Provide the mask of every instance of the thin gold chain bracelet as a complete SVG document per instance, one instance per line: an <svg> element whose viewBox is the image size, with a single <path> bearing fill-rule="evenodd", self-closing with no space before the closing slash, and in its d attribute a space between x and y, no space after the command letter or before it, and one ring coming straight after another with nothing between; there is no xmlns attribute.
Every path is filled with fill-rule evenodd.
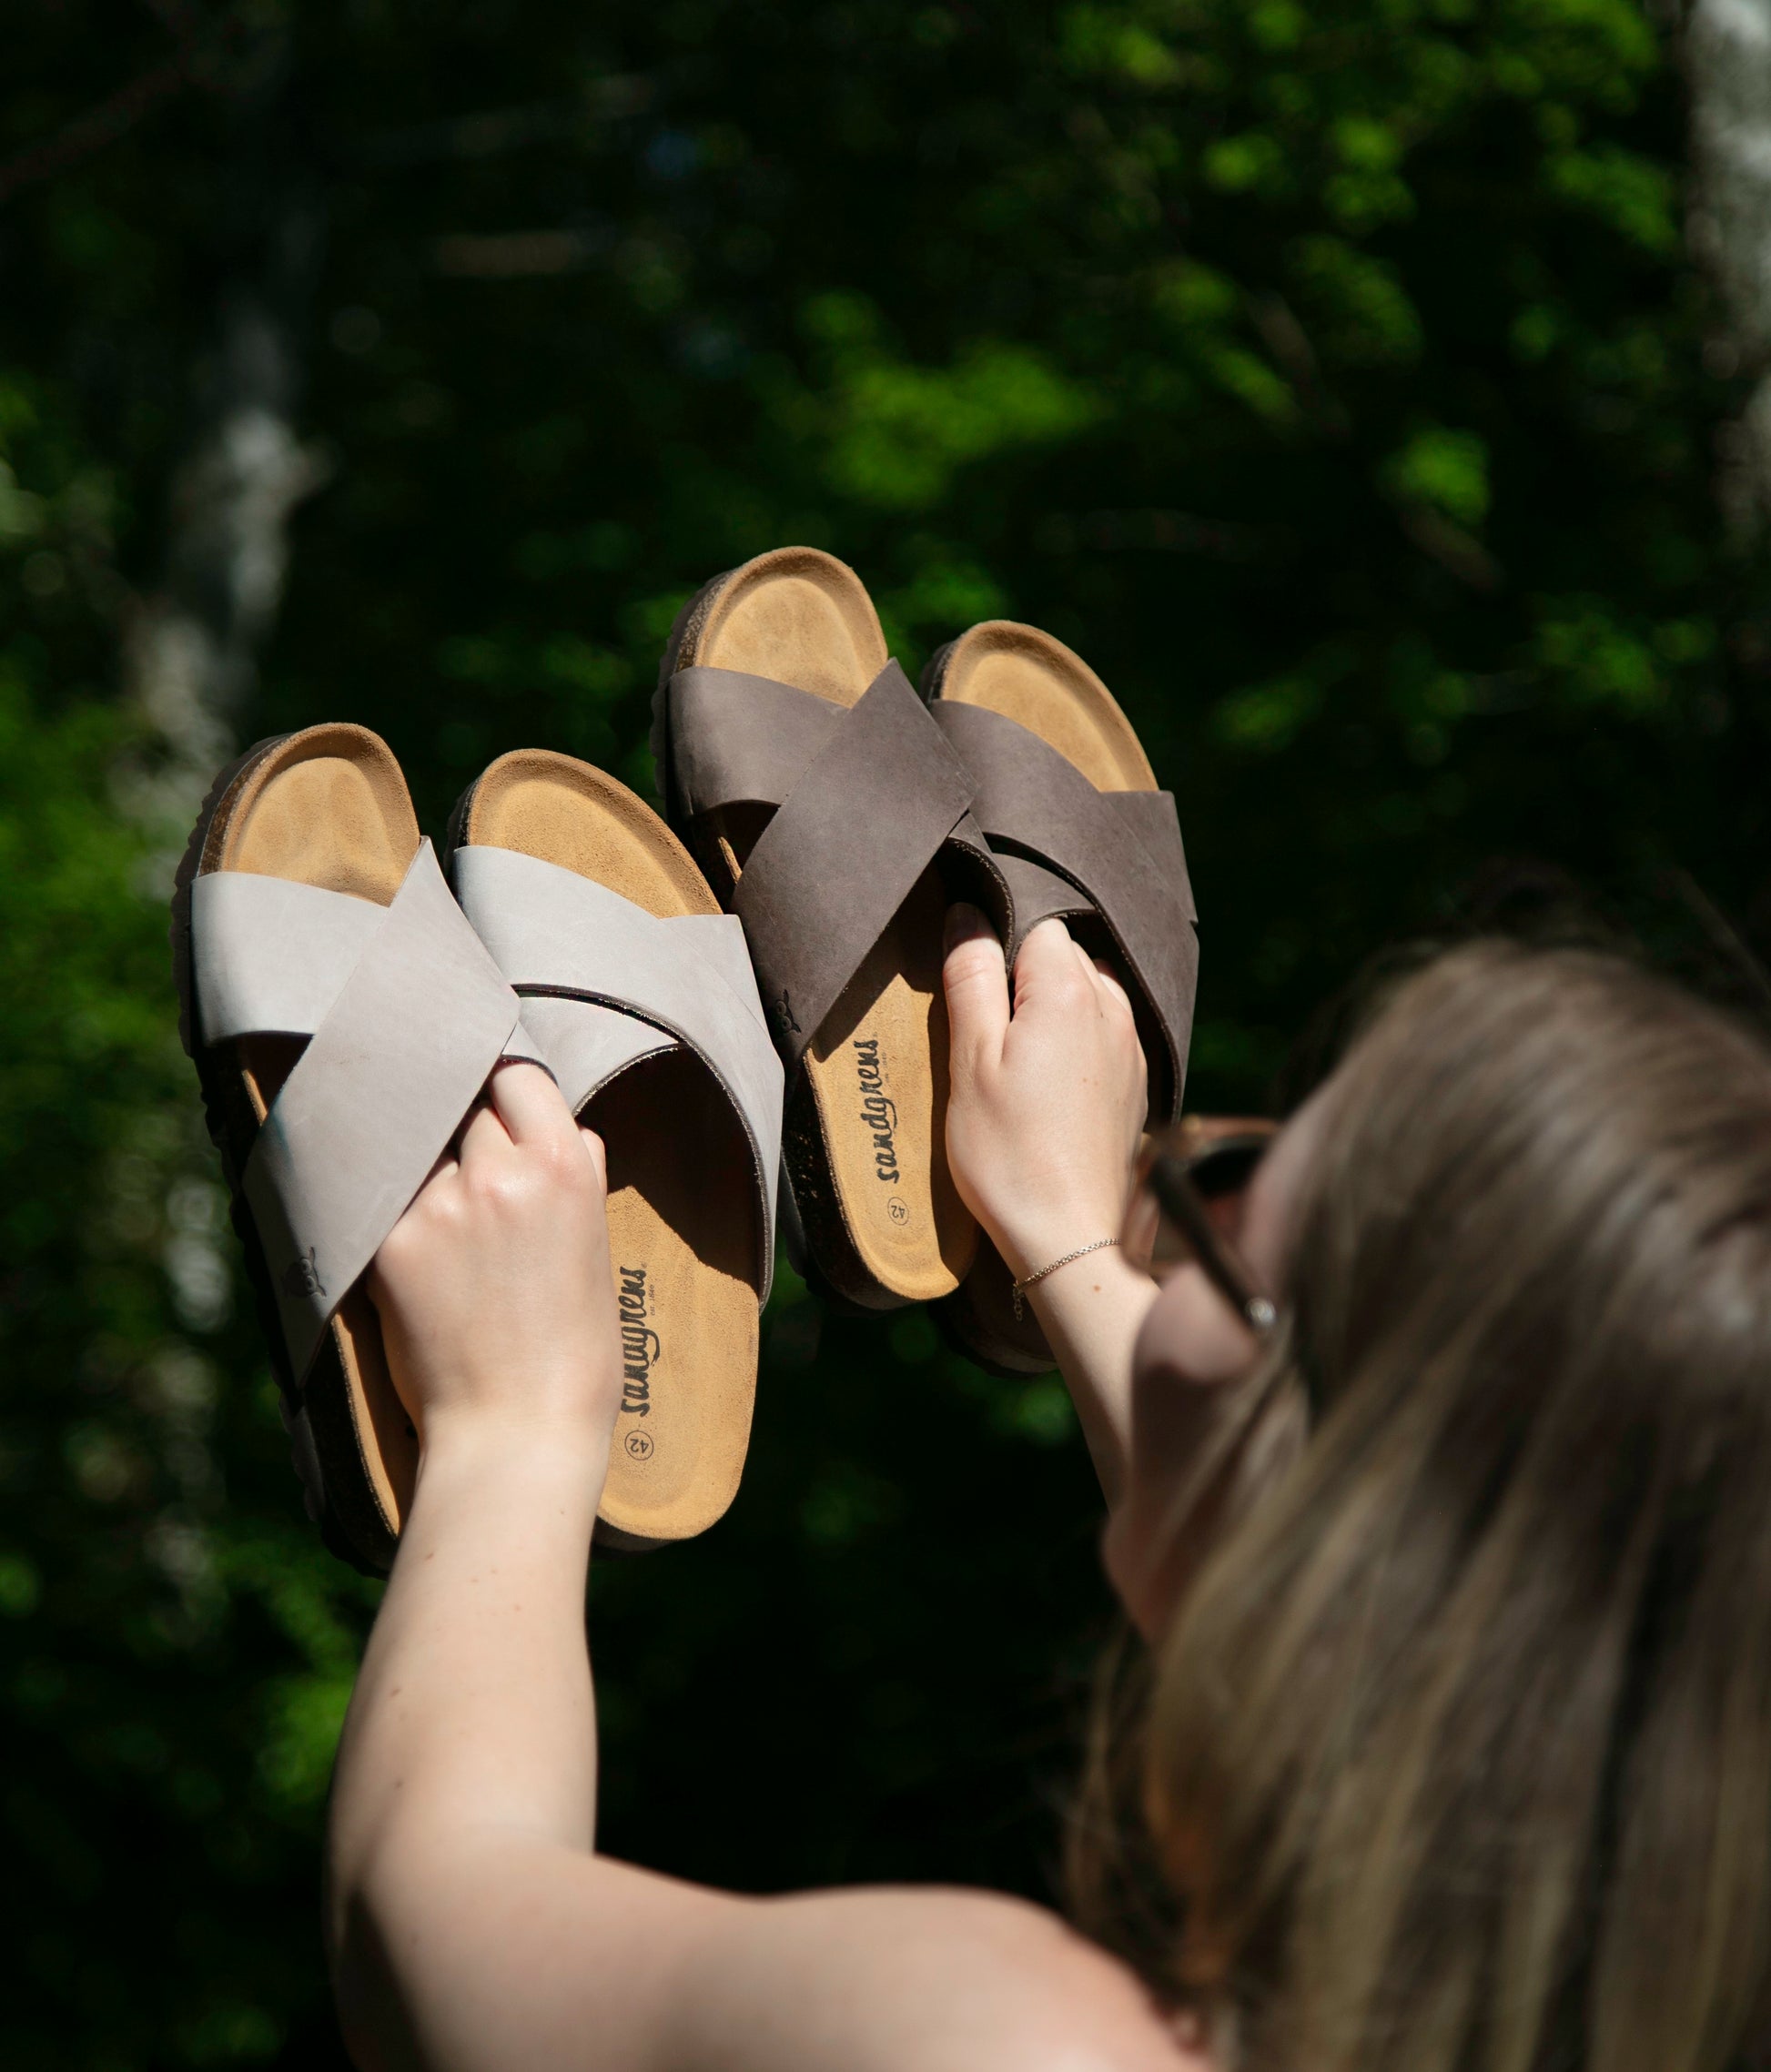
<svg viewBox="0 0 1771 2072"><path fill-rule="evenodd" d="M1014 1281L1012 1290L1013 1319L1017 1322L1023 1319L1025 1294L1033 1286L1061 1268L1095 1251L1118 1245L1119 1241L1117 1237L1108 1237L1094 1241L1064 1255L1035 1272Z"/></svg>

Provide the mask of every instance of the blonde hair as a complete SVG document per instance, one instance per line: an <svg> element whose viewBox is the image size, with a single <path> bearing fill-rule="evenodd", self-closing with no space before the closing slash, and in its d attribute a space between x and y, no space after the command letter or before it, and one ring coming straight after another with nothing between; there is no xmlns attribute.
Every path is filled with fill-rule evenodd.
<svg viewBox="0 0 1771 2072"><path fill-rule="evenodd" d="M1073 1869L1091 1924L1142 1922L1142 1954L1210 2023L1220 2050L1248 2072L1715 2072L1758 2057L1771 1946L1771 1056L1755 1035L1624 961L1590 952L1479 945L1449 955L1403 985L1343 1066L1300 1208L1286 1326L1239 1405L1233 1437L1277 1467L1209 1559L1149 1657L1131 1715L1103 1719L1093 1816L1079 1828Z"/></svg>

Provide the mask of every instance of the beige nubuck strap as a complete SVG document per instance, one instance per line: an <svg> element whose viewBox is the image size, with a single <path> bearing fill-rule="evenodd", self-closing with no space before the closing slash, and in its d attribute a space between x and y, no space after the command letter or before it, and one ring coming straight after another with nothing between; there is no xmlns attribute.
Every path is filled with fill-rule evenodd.
<svg viewBox="0 0 1771 2072"><path fill-rule="evenodd" d="M332 1314L426 1178L496 1064L508 1056L546 1062L520 1024L520 1004L451 896L429 842L422 843L393 902L387 907L279 878L226 871L200 874L192 887L193 964L199 1029L206 1044L254 1033L309 1034L310 1040L270 1107L240 1178L268 1261L296 1380L304 1376Z"/></svg>
<svg viewBox="0 0 1771 2072"><path fill-rule="evenodd" d="M681 1044L701 1060L731 1103L749 1142L759 1218L758 1284L765 1300L772 1273L775 1188L780 1150L784 1074L764 1020L741 923L730 915L659 917L576 871L496 845L471 844L454 851L450 869L462 908L521 1001L524 1018L574 1112L631 1064Z"/></svg>

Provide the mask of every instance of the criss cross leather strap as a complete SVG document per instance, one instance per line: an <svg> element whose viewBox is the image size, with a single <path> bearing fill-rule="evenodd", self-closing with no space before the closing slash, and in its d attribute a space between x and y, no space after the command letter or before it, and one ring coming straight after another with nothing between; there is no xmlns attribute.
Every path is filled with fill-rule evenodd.
<svg viewBox="0 0 1771 2072"><path fill-rule="evenodd" d="M733 905L745 933L777 1045L791 1067L797 1066L815 1034L926 867L938 857L951 869L950 892L977 900L1002 921L1009 915L1008 890L971 809L975 783L896 662L889 662L856 703L847 708L779 682L700 665L678 671L668 685L667 710L675 783L691 815L751 804L776 809L744 864Z"/></svg>
<svg viewBox="0 0 1771 2072"><path fill-rule="evenodd" d="M681 1045L698 1057L724 1093L748 1142L758 1216L757 1283L765 1300L770 1284L783 1098L783 1068L769 1038L740 922L729 915L659 917L576 871L496 845L470 844L454 851L450 871L464 913L521 1001L526 1029L540 1043L573 1112L632 1064Z"/></svg>
<svg viewBox="0 0 1771 2072"><path fill-rule="evenodd" d="M1008 940L1011 961L1028 931L1043 918L1098 913L1123 958L1167 1046L1166 1106L1178 1105L1183 1080L1198 966L1196 915L1174 801L1168 792L1102 792L1037 734L1000 713L956 701L936 700L932 716L977 782L975 810L1014 897L1013 925Z"/></svg>
<svg viewBox="0 0 1771 2072"><path fill-rule="evenodd" d="M542 1060L519 1026L520 1004L454 902L427 841L421 844L392 904L385 906L280 878L224 870L198 875L192 887L193 975L203 1042L258 1034L307 1035L310 1040L270 1106L240 1178L267 1259L296 1381L303 1379L334 1311L426 1179L494 1066L505 1056Z"/></svg>

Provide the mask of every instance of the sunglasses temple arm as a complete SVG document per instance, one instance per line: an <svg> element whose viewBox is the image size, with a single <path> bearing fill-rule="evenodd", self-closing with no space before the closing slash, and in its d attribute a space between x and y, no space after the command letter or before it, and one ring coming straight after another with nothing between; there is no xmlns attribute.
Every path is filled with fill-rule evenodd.
<svg viewBox="0 0 1771 2072"><path fill-rule="evenodd" d="M1149 1185L1163 1212L1186 1236L1204 1273L1252 1330L1261 1334L1270 1329L1276 1318L1272 1303L1256 1291L1213 1224L1203 1200L1178 1161L1165 1155L1155 1161L1149 1175Z"/></svg>

